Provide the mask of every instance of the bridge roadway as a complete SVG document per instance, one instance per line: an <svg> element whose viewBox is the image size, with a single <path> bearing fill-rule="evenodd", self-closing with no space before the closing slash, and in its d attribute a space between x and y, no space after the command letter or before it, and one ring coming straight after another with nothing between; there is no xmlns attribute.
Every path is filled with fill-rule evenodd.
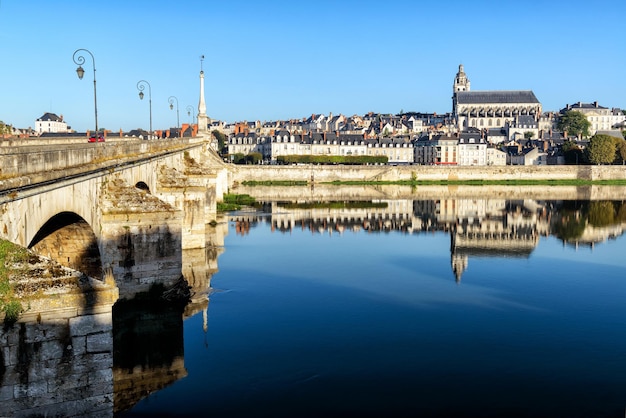
<svg viewBox="0 0 626 418"><path fill-rule="evenodd" d="M227 189L229 170L213 149L207 137L147 141L132 140L98 143L57 143L41 145L33 140L24 145L0 144L0 237L97 278L112 274L119 289L120 298L132 298L136 293L148 290L152 284L159 283L168 287L181 277L182 249L204 248L206 244L206 226L216 217L216 203Z"/></svg>

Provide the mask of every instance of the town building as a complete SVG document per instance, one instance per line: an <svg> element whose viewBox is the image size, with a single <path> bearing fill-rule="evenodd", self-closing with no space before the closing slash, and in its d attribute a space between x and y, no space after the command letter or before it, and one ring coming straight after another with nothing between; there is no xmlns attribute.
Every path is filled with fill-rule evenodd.
<svg viewBox="0 0 626 418"><path fill-rule="evenodd" d="M568 111L578 111L585 115L585 116L590 123L589 135L593 135L598 131L607 131L615 129L624 124L626 120L626 116L620 109L616 108L611 109L599 105L597 101L590 103L577 102L571 105L567 103L566 107L560 110L560 114L563 114Z"/></svg>
<svg viewBox="0 0 626 418"><path fill-rule="evenodd" d="M44 133L65 133L70 132L70 128L67 124L63 119L63 115L59 116L53 113L46 113L35 121L35 130L38 136Z"/></svg>

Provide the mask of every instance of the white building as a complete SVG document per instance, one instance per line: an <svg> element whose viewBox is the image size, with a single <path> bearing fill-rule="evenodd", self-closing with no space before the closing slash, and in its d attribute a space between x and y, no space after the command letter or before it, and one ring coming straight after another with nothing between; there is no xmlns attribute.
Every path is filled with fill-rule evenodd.
<svg viewBox="0 0 626 418"><path fill-rule="evenodd" d="M461 134L458 144L458 164L462 166L482 166L487 165L487 144L484 138L479 135L469 135Z"/></svg>
<svg viewBox="0 0 626 418"><path fill-rule="evenodd" d="M45 113L42 117L38 118L35 123L35 130L38 135L40 135L43 133L64 133L69 132L67 124L63 120L63 116L58 116L53 113Z"/></svg>
<svg viewBox="0 0 626 418"><path fill-rule="evenodd" d="M597 131L605 131L615 129L616 126L623 124L626 120L626 116L621 110L616 108L610 109L599 105L597 101L593 103L585 103L579 102L570 106L569 104L559 112L563 114L568 111L577 111L583 113L591 124L589 131L590 136L594 135Z"/></svg>

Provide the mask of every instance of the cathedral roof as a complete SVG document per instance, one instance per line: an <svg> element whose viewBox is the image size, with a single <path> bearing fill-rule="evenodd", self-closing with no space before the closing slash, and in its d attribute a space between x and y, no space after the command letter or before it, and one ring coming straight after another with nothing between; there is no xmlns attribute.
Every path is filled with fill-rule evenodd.
<svg viewBox="0 0 626 418"><path fill-rule="evenodd" d="M514 103L534 103L539 104L538 100L532 91L528 90L529 91L462 91L456 93L457 103L462 104L490 104L499 103L503 104Z"/></svg>

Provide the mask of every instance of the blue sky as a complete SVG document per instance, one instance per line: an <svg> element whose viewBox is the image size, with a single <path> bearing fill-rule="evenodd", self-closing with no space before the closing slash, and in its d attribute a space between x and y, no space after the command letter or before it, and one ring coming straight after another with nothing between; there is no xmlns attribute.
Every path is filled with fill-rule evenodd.
<svg viewBox="0 0 626 418"><path fill-rule="evenodd" d="M0 70L0 120L18 127L34 127L35 119L47 112L59 114L76 130L83 131L94 127L93 66L88 55L84 80L78 80L71 54L79 48L87 48L95 57L99 127L113 130L149 127L148 95L140 102L136 82L146 80L151 84L153 128L158 129L176 126L176 109L169 110L168 97L177 96L181 124L190 120L185 107L198 105L200 56L204 55L205 91L208 116L228 122L301 118L313 113L354 115L369 112L396 113L402 111L451 112L452 83L459 64L463 64L473 90L533 90L545 110L558 110L568 103L598 101L601 106L626 108L624 22L626 4L624 0L575 1L400 1L280 1L125 0L87 1L0 0L0 43L3 49Z"/></svg>

